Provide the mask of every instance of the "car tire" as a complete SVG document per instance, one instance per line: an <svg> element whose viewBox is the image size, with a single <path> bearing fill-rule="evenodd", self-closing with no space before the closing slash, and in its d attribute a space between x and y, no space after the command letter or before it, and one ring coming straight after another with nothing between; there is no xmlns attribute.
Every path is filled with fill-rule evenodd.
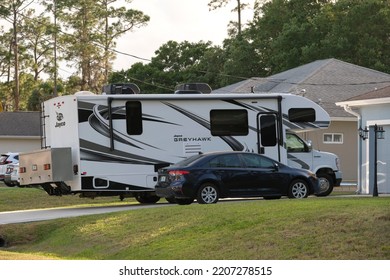
<svg viewBox="0 0 390 280"><path fill-rule="evenodd" d="M206 183L202 184L198 191L197 200L199 204L210 204L217 203L219 198L219 192L217 188L214 184L210 183Z"/></svg>
<svg viewBox="0 0 390 280"><path fill-rule="evenodd" d="M293 180L289 187L288 193L288 197L291 198L296 198L298 199L307 197L309 193L309 187L307 182L301 179L295 179L297 180Z"/></svg>
<svg viewBox="0 0 390 280"><path fill-rule="evenodd" d="M176 197L176 203L180 205L188 205L193 203L194 199L177 199Z"/></svg>
<svg viewBox="0 0 390 280"><path fill-rule="evenodd" d="M321 197L328 196L333 190L334 185L333 180L331 176L327 174L321 174L317 175L317 179L318 178L321 191L321 193L315 195Z"/></svg>

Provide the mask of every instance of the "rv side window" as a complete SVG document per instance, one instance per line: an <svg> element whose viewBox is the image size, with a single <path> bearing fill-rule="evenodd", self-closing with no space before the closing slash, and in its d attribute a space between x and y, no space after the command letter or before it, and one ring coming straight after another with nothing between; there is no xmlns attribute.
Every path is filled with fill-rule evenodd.
<svg viewBox="0 0 390 280"><path fill-rule="evenodd" d="M141 103L138 101L129 101L127 102L126 103L126 117L127 133L130 135L141 135L143 131L142 120L142 110Z"/></svg>
<svg viewBox="0 0 390 280"><path fill-rule="evenodd" d="M210 110L210 116L211 134L214 136L237 136L248 135L249 131L248 124L248 115L246 110Z"/></svg>
<svg viewBox="0 0 390 280"><path fill-rule="evenodd" d="M277 145L277 140L276 133L277 135L276 124L276 120L275 115L264 115L260 117L260 124L261 142L262 146L267 147L269 147Z"/></svg>
<svg viewBox="0 0 390 280"><path fill-rule="evenodd" d="M311 108L290 108L288 112L289 121L294 122L313 122L317 119L316 118L315 110Z"/></svg>

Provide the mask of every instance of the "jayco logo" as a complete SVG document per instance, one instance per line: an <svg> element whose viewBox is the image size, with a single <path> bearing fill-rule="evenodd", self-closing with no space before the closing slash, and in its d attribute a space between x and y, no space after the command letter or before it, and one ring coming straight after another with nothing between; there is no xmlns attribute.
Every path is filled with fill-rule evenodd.
<svg viewBox="0 0 390 280"><path fill-rule="evenodd" d="M61 120L65 119L64 118L63 114L61 113L56 112L56 117L57 121L55 127L60 127L65 126L66 122Z"/></svg>

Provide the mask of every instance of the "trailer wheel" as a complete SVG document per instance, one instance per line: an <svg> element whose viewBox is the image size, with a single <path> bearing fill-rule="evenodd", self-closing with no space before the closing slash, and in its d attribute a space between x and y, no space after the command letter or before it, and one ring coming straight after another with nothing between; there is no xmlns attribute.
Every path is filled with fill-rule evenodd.
<svg viewBox="0 0 390 280"><path fill-rule="evenodd" d="M145 194L139 194L135 196L136 200L140 203L145 204L153 204L159 201L160 199L160 197L147 193L143 193Z"/></svg>
<svg viewBox="0 0 390 280"><path fill-rule="evenodd" d="M206 183L202 184L198 192L197 200L199 204L210 204L217 203L219 198L219 193L217 188L214 184L210 183Z"/></svg>
<svg viewBox="0 0 390 280"><path fill-rule="evenodd" d="M288 193L288 195L289 198L298 198L298 199L307 197L309 193L309 188L307 182L301 179L297 179L291 182Z"/></svg>
<svg viewBox="0 0 390 280"><path fill-rule="evenodd" d="M327 174L320 174L316 176L318 177L321 191L322 192L316 195L317 196L321 197L325 196L328 196L333 190L334 184L331 176Z"/></svg>

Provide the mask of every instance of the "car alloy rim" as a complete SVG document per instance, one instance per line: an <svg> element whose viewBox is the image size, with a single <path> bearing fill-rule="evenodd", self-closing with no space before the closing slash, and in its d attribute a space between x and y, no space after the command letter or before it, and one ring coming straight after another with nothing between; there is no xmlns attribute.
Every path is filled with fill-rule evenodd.
<svg viewBox="0 0 390 280"><path fill-rule="evenodd" d="M217 196L217 192L214 187L208 186L203 189L201 193L201 197L204 202L207 203L207 204L212 203L216 200Z"/></svg>
<svg viewBox="0 0 390 280"><path fill-rule="evenodd" d="M307 193L307 189L304 183L298 182L294 184L292 188L292 193L295 198L301 198L305 197Z"/></svg>

